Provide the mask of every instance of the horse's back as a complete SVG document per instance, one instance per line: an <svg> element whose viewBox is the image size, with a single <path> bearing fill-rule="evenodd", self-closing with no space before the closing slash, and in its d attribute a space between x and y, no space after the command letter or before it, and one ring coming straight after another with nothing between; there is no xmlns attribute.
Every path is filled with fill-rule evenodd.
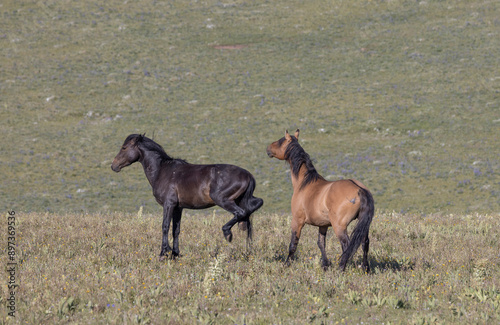
<svg viewBox="0 0 500 325"><path fill-rule="evenodd" d="M359 180L353 179L349 179L345 181L349 181L353 183L359 187L364 189L368 191L369 191L367 187L361 182Z"/></svg>
<svg viewBox="0 0 500 325"><path fill-rule="evenodd" d="M341 180L330 182L325 186L324 194L322 199L326 201L328 206L332 208L336 206L341 205L348 202L352 205L357 208L359 205L359 193L360 189L368 190L362 183L356 180L349 179Z"/></svg>
<svg viewBox="0 0 500 325"><path fill-rule="evenodd" d="M229 164L188 164L182 164L177 166L175 170L176 173L184 175L195 175L201 178L207 177L208 178L219 175L230 175L234 176L241 175L251 175L248 171L238 166Z"/></svg>
<svg viewBox="0 0 500 325"><path fill-rule="evenodd" d="M306 223L319 226L344 224L349 222L357 214L360 204L359 192L360 188L365 188L361 182L354 180L347 180L329 181L321 180L311 184L302 190L294 194L292 201L292 210L297 211L303 210Z"/></svg>
<svg viewBox="0 0 500 325"><path fill-rule="evenodd" d="M297 199L299 195L306 200L315 202L316 204L320 203L316 201L325 201L331 198L339 198L341 197L357 195L360 188L366 188L362 183L356 180L345 179L343 180L332 181L320 180L316 181L297 193Z"/></svg>
<svg viewBox="0 0 500 325"><path fill-rule="evenodd" d="M343 193L341 192L347 193L358 192L360 188L366 189L367 190L366 186L361 182L355 179L343 179L341 180L334 181L329 183L332 185L330 185L332 190L338 193Z"/></svg>
<svg viewBox="0 0 500 325"><path fill-rule="evenodd" d="M216 170L223 172L227 172L231 174L232 175L243 175L253 177L250 172L243 168L235 165L229 164L215 164L210 166L214 166Z"/></svg>

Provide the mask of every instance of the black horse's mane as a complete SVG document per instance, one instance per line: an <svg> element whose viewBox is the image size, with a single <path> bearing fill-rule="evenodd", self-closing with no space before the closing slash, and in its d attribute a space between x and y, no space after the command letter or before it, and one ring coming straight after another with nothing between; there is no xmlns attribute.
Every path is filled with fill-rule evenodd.
<svg viewBox="0 0 500 325"><path fill-rule="evenodd" d="M165 151L162 146L151 139L143 135L139 134L133 134L128 136L124 143L127 143L133 139L137 139L135 144L141 144L141 147L146 150L155 152L163 162L173 162L184 163L182 164L188 163L182 159L178 159L170 157Z"/></svg>
<svg viewBox="0 0 500 325"><path fill-rule="evenodd" d="M300 145L297 138L291 135L292 140L285 150L285 160L291 164L291 170L294 176L298 177L299 172L302 165L305 165L306 169L305 177L300 186L300 189L302 189L309 184L323 178L316 170L312 162L310 157ZM285 138L279 140L281 145Z"/></svg>

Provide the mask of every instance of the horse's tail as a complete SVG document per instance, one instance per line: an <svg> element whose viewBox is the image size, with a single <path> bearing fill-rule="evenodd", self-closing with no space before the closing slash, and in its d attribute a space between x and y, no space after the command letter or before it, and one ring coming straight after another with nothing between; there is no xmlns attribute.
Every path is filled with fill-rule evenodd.
<svg viewBox="0 0 500 325"><path fill-rule="evenodd" d="M250 179L246 190L239 204L240 207L244 209L248 217L255 211L260 208L263 204L263 200L260 198L254 197L253 194L256 184L255 180L251 174ZM247 221L239 222L239 228L242 230L248 230L248 237L251 237L251 223L249 218Z"/></svg>
<svg viewBox="0 0 500 325"><path fill-rule="evenodd" d="M373 198L370 192L367 189L361 188L358 192L360 199L360 208L358 214L358 222L353 231L348 245L342 255L341 254L339 265L342 270L344 270L349 260L350 260L361 244L367 237L369 232L370 225L372 221L374 214L374 203Z"/></svg>

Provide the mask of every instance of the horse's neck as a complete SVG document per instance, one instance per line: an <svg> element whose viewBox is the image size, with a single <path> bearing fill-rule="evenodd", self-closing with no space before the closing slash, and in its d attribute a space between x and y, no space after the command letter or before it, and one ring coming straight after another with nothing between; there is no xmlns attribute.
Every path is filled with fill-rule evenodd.
<svg viewBox="0 0 500 325"><path fill-rule="evenodd" d="M301 185L304 180L307 169L304 163L303 163L300 168L297 177L293 172L293 167L291 163L290 166L292 184L294 191L298 191Z"/></svg>
<svg viewBox="0 0 500 325"><path fill-rule="evenodd" d="M152 152L145 152L141 160L140 161L144 169L144 171L149 182L150 182L151 186L154 186L154 184L158 176L160 169L161 162L162 160L158 157L156 153Z"/></svg>

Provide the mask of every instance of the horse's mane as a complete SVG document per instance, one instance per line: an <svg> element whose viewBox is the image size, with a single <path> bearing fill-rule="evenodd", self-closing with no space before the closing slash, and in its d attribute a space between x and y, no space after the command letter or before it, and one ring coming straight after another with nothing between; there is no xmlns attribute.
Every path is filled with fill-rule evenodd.
<svg viewBox="0 0 500 325"><path fill-rule="evenodd" d="M140 144L143 149L147 151L151 151L156 153L163 162L173 162L182 163L184 164L188 162L182 159L176 159L169 156L165 151L162 146L151 139L143 135L139 134L133 134L128 136L124 143L127 143L133 139L137 139L136 144Z"/></svg>
<svg viewBox="0 0 500 325"><path fill-rule="evenodd" d="M294 176L298 177L299 172L302 165L305 165L306 169L307 169L305 174L304 179L300 185L300 189L302 189L309 184L323 178L316 170L312 162L310 157L304 150L300 145L297 138L291 135L292 140L287 147L285 151L285 160L289 162L291 166L291 170ZM284 140L284 137L282 142L280 138L281 144Z"/></svg>

